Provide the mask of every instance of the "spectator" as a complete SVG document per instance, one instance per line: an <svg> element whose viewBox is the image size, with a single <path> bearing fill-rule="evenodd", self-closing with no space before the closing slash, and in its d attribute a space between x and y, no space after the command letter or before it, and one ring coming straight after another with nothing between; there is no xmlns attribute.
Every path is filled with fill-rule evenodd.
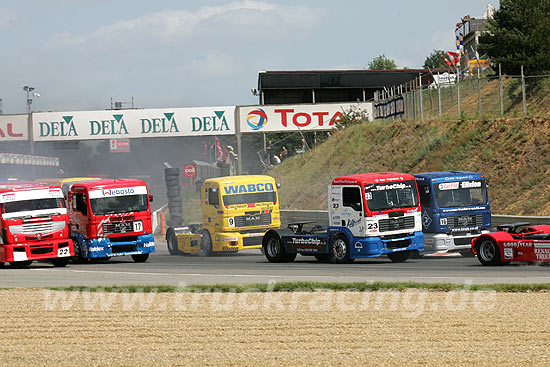
<svg viewBox="0 0 550 367"><path fill-rule="evenodd" d="M286 146L283 146L281 151L280 154L280 160L282 161L287 158L288 154L288 150L287 150Z"/></svg>

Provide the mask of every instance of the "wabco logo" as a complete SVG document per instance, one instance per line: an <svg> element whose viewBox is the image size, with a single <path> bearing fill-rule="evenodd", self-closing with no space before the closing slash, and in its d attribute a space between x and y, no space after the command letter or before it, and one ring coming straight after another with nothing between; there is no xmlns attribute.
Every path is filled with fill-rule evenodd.
<svg viewBox="0 0 550 367"><path fill-rule="evenodd" d="M144 119L140 119L141 123L141 133L164 133L179 132L178 126L176 121L174 117L174 113L164 113L165 117L161 118Z"/></svg>
<svg viewBox="0 0 550 367"><path fill-rule="evenodd" d="M248 125L254 130L258 130L265 126L268 120L267 114L266 114L264 110L260 109L256 109L248 113L247 120Z"/></svg>
<svg viewBox="0 0 550 367"><path fill-rule="evenodd" d="M273 191L273 183L259 183L257 184L239 185L235 185L224 187L225 194L229 194L248 193L256 192Z"/></svg>
<svg viewBox="0 0 550 367"><path fill-rule="evenodd" d="M79 136L74 125L73 116L63 116L63 121L43 122L39 122L40 137L57 136Z"/></svg>
<svg viewBox="0 0 550 367"><path fill-rule="evenodd" d="M114 196L127 195L133 195L135 190L132 188L123 188L121 189L110 189L102 190L103 197L104 196Z"/></svg>
<svg viewBox="0 0 550 367"><path fill-rule="evenodd" d="M191 117L192 125L192 132L205 131L226 131L230 130L225 116L225 111L214 111L215 116L198 117Z"/></svg>

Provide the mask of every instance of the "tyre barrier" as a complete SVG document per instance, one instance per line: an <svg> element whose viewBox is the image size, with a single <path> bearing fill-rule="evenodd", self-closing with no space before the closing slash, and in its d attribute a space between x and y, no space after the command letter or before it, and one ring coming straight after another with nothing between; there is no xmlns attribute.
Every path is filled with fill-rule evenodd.
<svg viewBox="0 0 550 367"><path fill-rule="evenodd" d="M167 189L168 205L168 209L170 214L170 218L168 222L168 227L173 227L181 225L183 222L182 204L181 191L179 181L179 168L165 168L165 180Z"/></svg>

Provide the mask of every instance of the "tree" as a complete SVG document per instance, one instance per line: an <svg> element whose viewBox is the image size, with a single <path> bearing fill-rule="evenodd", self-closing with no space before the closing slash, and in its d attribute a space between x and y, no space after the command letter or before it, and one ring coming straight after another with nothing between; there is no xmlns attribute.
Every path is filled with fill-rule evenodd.
<svg viewBox="0 0 550 367"><path fill-rule="evenodd" d="M395 60L389 59L383 54L373 58L373 60L368 63L368 69L371 70L386 70L395 69L398 67L397 66L394 61Z"/></svg>
<svg viewBox="0 0 550 367"><path fill-rule="evenodd" d="M518 75L522 64L526 74L542 74L550 71L550 24L547 18L550 13L550 0L500 0L500 9L495 12L493 19L489 21L488 32L483 33L480 39L479 51L486 54L494 64L501 64L504 73L512 75Z"/></svg>
<svg viewBox="0 0 550 367"><path fill-rule="evenodd" d="M423 67L426 69L430 69L447 68L448 65L446 63L443 57L447 57L447 53L445 51L441 50L433 50L433 52L425 59Z"/></svg>

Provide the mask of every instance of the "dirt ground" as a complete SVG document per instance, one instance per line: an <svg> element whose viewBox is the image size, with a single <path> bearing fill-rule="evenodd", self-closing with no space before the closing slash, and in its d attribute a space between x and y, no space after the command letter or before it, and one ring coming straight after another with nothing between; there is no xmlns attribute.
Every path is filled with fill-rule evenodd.
<svg viewBox="0 0 550 367"><path fill-rule="evenodd" d="M149 294L66 292L27 290L0 290L0 336L0 366L283 366L328 366L378 365L463 366L481 365L496 366L550 365L550 293L438 292L415 291L280 293L169 293Z"/></svg>

